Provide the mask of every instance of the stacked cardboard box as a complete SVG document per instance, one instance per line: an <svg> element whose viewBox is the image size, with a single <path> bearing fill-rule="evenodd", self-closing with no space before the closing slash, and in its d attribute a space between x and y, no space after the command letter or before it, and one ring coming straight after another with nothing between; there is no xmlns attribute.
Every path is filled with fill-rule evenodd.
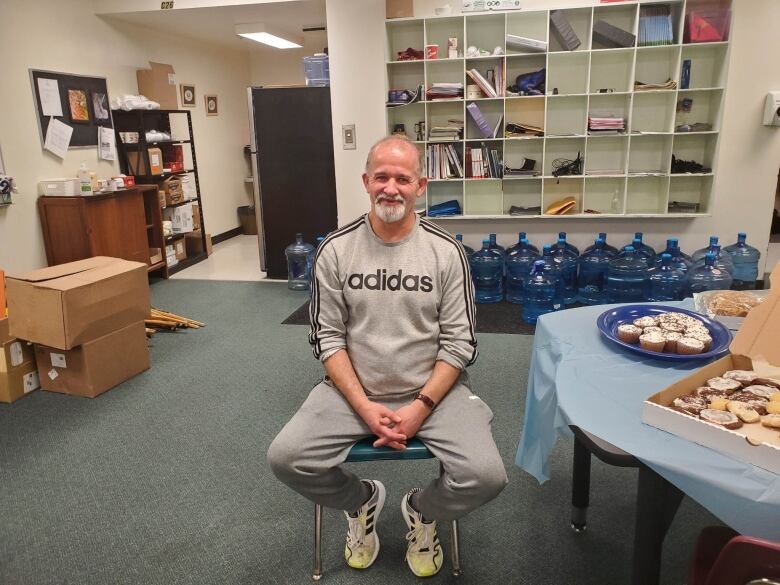
<svg viewBox="0 0 780 585"><path fill-rule="evenodd" d="M11 403L40 386L32 346L26 342L14 338L9 334L8 319L3 317L0 321L0 402Z"/></svg>
<svg viewBox="0 0 780 585"><path fill-rule="evenodd" d="M35 343L35 359L43 389L80 396L94 397L150 367L144 322L150 311L146 264L107 257L94 257L88 259L47 268L7 278L10 335Z"/></svg>

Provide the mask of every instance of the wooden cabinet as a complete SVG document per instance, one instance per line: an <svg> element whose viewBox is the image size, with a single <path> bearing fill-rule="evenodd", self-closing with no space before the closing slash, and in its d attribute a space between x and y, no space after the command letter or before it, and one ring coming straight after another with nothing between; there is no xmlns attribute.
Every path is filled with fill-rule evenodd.
<svg viewBox="0 0 780 585"><path fill-rule="evenodd" d="M59 197L41 196L38 200L38 205L48 263L50 266L96 256L110 256L149 264L149 254L150 242L147 236L147 225L155 222L147 222L144 201L145 188L139 187L106 194L83 197ZM152 195L157 196L156 187Z"/></svg>

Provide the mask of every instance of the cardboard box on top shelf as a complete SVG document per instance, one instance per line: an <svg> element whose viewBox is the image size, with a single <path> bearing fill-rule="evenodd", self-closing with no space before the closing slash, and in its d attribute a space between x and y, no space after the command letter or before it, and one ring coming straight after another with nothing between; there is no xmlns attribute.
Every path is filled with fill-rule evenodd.
<svg viewBox="0 0 780 585"><path fill-rule="evenodd" d="M193 231L193 213L192 206L186 204L170 208L166 208L164 212L165 219L172 222L172 234L182 234Z"/></svg>
<svg viewBox="0 0 780 585"><path fill-rule="evenodd" d="M747 424L733 431L668 408L675 399L701 386L705 386L708 379L719 376L730 370L754 370L764 377L780 381L780 345L777 338L777 332L780 328L780 264L771 273L771 294L759 305L749 312L730 346L730 354L703 367L683 379L648 398L643 405L642 418L643 422L741 460L780 474L780 430L763 426L760 422Z"/></svg>
<svg viewBox="0 0 780 585"><path fill-rule="evenodd" d="M149 354L144 321L138 321L68 350L64 350L35 344L35 359L41 381L41 385L44 390L78 396L93 398L144 371L150 368Z"/></svg>
<svg viewBox="0 0 780 585"><path fill-rule="evenodd" d="M150 62L151 69L141 69L137 70L137 78L139 94L143 95L153 101L160 103L161 109L174 110L178 109L178 95L174 70L172 65Z"/></svg>
<svg viewBox="0 0 780 585"><path fill-rule="evenodd" d="M0 320L0 402L11 403L39 387L39 380L32 346L25 341L16 339L9 334L8 319L4 318Z"/></svg>
<svg viewBox="0 0 780 585"><path fill-rule="evenodd" d="M386 18L388 19L410 17L414 16L413 5L413 0L386 0Z"/></svg>
<svg viewBox="0 0 780 585"><path fill-rule="evenodd" d="M10 332L12 336L59 349L69 349L125 326L147 318L150 312L147 264L108 257L98 256L90 258L6 277Z"/></svg>

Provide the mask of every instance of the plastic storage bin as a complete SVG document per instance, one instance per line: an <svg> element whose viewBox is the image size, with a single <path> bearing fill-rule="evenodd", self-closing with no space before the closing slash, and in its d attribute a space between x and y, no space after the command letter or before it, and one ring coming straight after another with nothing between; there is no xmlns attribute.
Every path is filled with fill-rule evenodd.
<svg viewBox="0 0 780 585"><path fill-rule="evenodd" d="M307 86L329 86L329 57L325 54L316 54L312 56L303 57L304 71Z"/></svg>

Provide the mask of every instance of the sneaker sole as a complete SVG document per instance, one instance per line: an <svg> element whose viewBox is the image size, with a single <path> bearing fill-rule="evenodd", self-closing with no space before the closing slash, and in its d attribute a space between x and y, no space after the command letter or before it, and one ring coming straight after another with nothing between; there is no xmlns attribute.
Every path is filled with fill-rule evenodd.
<svg viewBox="0 0 780 585"><path fill-rule="evenodd" d="M374 562L378 556L380 548L380 540L378 534L378 520L386 499L386 490L382 482L376 480L372 480L376 486L378 495L376 507L374 514L374 522L373 529L376 536L376 547L373 555L369 563L364 567L356 567L349 565L349 561L347 561L348 566L353 569L362 570L368 569Z"/></svg>

